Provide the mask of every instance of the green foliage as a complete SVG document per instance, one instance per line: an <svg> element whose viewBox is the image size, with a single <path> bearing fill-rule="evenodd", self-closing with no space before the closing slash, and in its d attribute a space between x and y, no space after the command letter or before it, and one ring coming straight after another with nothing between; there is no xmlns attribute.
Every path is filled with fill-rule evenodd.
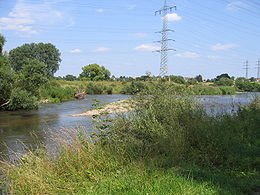
<svg viewBox="0 0 260 195"><path fill-rule="evenodd" d="M0 95L0 105L4 104L5 103L9 100L13 86L14 80L14 74L13 72L7 64L7 62L5 58L0 56Z"/></svg>
<svg viewBox="0 0 260 195"><path fill-rule="evenodd" d="M98 81L109 80L111 74L109 70L107 70L104 66L100 66L97 64L91 64L82 68L83 72L80 74L80 78L83 80Z"/></svg>
<svg viewBox="0 0 260 195"><path fill-rule="evenodd" d="M19 83L18 86L28 91L34 95L38 96L38 91L41 86L48 82L47 74L48 74L47 66L43 63L42 63L35 59L27 59L25 62L19 75L18 82Z"/></svg>
<svg viewBox="0 0 260 195"><path fill-rule="evenodd" d="M61 60L59 51L55 46L50 43L44 44L46 43L41 43L35 44L37 43L33 43L29 44L25 44L10 51L9 55L10 63L11 67L16 71L20 72L28 59L35 59L42 63L46 64L48 72L48 77L52 77L54 74L59 68L59 64Z"/></svg>
<svg viewBox="0 0 260 195"><path fill-rule="evenodd" d="M40 97L43 99L47 99L51 101L53 103L58 103L70 100L72 100L75 98L75 94L77 90L76 87L66 86L67 87L62 87L58 82L54 81L50 81L42 87L41 86L40 93Z"/></svg>
<svg viewBox="0 0 260 195"><path fill-rule="evenodd" d="M126 94L136 94L142 91L148 87L142 82L136 81L132 81L130 85L128 84L125 85L121 91L121 93Z"/></svg>
<svg viewBox="0 0 260 195"><path fill-rule="evenodd" d="M199 82L203 82L203 78L202 75L199 75L194 78Z"/></svg>
<svg viewBox="0 0 260 195"><path fill-rule="evenodd" d="M0 56L4 55L3 54L3 48L6 41L5 37L0 33Z"/></svg>
<svg viewBox="0 0 260 195"><path fill-rule="evenodd" d="M243 77L240 77L236 79L235 84L235 85L239 90L249 92L260 92L260 84L255 82L249 82L251 81Z"/></svg>
<svg viewBox="0 0 260 195"><path fill-rule="evenodd" d="M236 94L236 88L235 87L225 86L221 86L220 89L222 91L222 95L232 95Z"/></svg>
<svg viewBox="0 0 260 195"><path fill-rule="evenodd" d="M63 79L67 81L73 81L77 80L77 77L73 75L67 74L69 75L66 75Z"/></svg>
<svg viewBox="0 0 260 195"><path fill-rule="evenodd" d="M255 153L259 148L259 140L258 125L260 122L260 113L259 100L246 109L242 109L236 116L226 115L215 117L216 116L209 117L191 98L183 96L181 98L176 92L175 88L171 86L160 85L155 87L152 91L139 95L135 101L137 102L136 111L126 117L120 118L115 125L111 127L111 133L104 132L109 138L111 145L124 151L126 156L130 156L134 159L145 158L151 158L157 160L158 166L170 167L179 162L185 161L186 162L197 163L197 166L234 168L242 170L249 170L259 169L259 162L256 157Z"/></svg>
<svg viewBox="0 0 260 195"><path fill-rule="evenodd" d="M169 76L170 80L170 81L180 84L185 84L185 81L183 77L181 76Z"/></svg>
<svg viewBox="0 0 260 195"><path fill-rule="evenodd" d="M81 129L78 137L69 137L70 143L62 141L59 145L59 154L55 159L47 154L43 149L24 155L17 166L5 164L0 170L5 174L11 192L15 194L38 194L41 188L41 194L213 194L252 194L260 187L259 178L259 160L258 156L259 146L259 130L260 114L259 99L246 107L240 109L236 115L208 116L199 105L187 96L179 96L182 89L178 86L162 84L150 86L149 90L138 94L133 100L135 107L133 112L113 118L102 115L99 122L99 132L94 136L85 135ZM69 131L67 135L73 135Z"/></svg>
<svg viewBox="0 0 260 195"><path fill-rule="evenodd" d="M218 86L233 86L234 85L234 81L228 78L225 78L223 77L219 79L214 82L215 85Z"/></svg>
<svg viewBox="0 0 260 195"><path fill-rule="evenodd" d="M194 85L198 83L197 79L193 78L189 78L191 79L188 79L187 84L192 85Z"/></svg>
<svg viewBox="0 0 260 195"><path fill-rule="evenodd" d="M220 88L219 87L207 86L200 85L196 85L194 86L190 86L189 88L191 91L192 92L196 95L222 95L222 92Z"/></svg>
<svg viewBox="0 0 260 195"><path fill-rule="evenodd" d="M227 73L224 74L222 74L216 77L215 81L217 81L221 79L222 78L232 79L231 78Z"/></svg>
<svg viewBox="0 0 260 195"><path fill-rule="evenodd" d="M9 111L10 110L22 110L20 109L26 110L37 109L38 107L37 100L38 99L29 92L20 88L14 88L11 93L10 98L10 102L7 106Z"/></svg>
<svg viewBox="0 0 260 195"><path fill-rule="evenodd" d="M102 94L104 90L104 86L102 84L98 83L95 83L91 82L87 84L85 92L88 94L94 95L95 94Z"/></svg>

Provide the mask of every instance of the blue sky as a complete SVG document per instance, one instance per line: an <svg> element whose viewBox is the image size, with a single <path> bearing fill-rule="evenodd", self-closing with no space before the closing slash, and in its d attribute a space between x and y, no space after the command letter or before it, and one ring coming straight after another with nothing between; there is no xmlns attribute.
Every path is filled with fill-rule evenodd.
<svg viewBox="0 0 260 195"><path fill-rule="evenodd" d="M97 63L106 67L115 75L136 76L144 75L148 70L154 75L159 75L160 54L152 52L160 46L153 42L160 39L160 34L153 33L162 29L162 16L155 16L154 12L163 7L163 0L85 0L0 0L0 31L8 39L4 50L8 51L25 43L38 42L51 42L61 51L62 59L60 69L55 75L60 76L68 74L79 75L83 66L93 63ZM178 51L169 53L169 74L191 77L201 74L206 78L214 78L217 74L226 73L236 76L245 76L243 65L244 61L248 60L250 65L249 76L256 76L256 62L260 57L260 0L168 0L168 5L177 5L177 11L168 16L169 27L176 31L169 36L176 41L169 45Z"/></svg>

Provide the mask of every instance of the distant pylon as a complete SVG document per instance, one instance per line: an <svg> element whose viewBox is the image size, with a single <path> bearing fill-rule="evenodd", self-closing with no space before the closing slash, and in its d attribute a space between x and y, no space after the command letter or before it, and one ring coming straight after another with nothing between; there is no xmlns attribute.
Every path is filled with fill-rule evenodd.
<svg viewBox="0 0 260 195"><path fill-rule="evenodd" d="M257 68L256 66L257 70L257 78L256 78L259 82L260 78L260 58L257 62Z"/></svg>
<svg viewBox="0 0 260 195"><path fill-rule="evenodd" d="M173 40L168 38L168 32L174 32L174 31L168 28L168 13L173 11L174 8L176 11L176 6L173 6L171 7L167 5L167 0L165 0L164 3L164 7L161 9L155 12L155 15L160 14L158 15L163 15L163 26L162 31L156 32L162 34L162 38L160 41L156 41L160 43L161 43L161 48L160 50L156 50L156 52L160 52L161 54L160 74L159 76L162 77L166 76L168 72L168 51L173 50L175 49L172 49L168 48L168 42L171 41L175 41Z"/></svg>
<svg viewBox="0 0 260 195"><path fill-rule="evenodd" d="M248 73L249 67L248 60L246 60L244 67L246 68L242 68L246 70L246 73L245 78L248 79Z"/></svg>

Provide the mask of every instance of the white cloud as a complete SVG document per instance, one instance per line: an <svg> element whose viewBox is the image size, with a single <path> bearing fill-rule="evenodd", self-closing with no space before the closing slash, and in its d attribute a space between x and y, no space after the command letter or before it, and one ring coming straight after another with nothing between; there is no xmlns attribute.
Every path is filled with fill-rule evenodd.
<svg viewBox="0 0 260 195"><path fill-rule="evenodd" d="M16 31L25 35L29 35L39 33L40 29L34 26L37 25L42 25L40 26L47 25L52 25L65 20L68 21L64 13L53 8L54 4L59 2L61 2L57 0L55 1L46 0L39 3L35 3L31 4L23 0L18 0L14 7L12 9L8 16L0 18L0 30L11 30Z"/></svg>
<svg viewBox="0 0 260 195"><path fill-rule="evenodd" d="M95 12L99 13L103 13L104 11L104 9L100 8L95 10L97 11Z"/></svg>
<svg viewBox="0 0 260 195"><path fill-rule="evenodd" d="M212 46L211 49L214 51L226 50L234 48L240 46L236 44L222 44L218 43L218 44Z"/></svg>
<svg viewBox="0 0 260 195"><path fill-rule="evenodd" d="M230 10L231 11L236 10L240 10L241 8L246 6L243 2L239 1L235 1L235 2L230 3L226 6L226 10Z"/></svg>
<svg viewBox="0 0 260 195"><path fill-rule="evenodd" d="M180 53L175 55L176 57L185 58L198 58L201 56L197 53L193 52L183 52L185 53Z"/></svg>
<svg viewBox="0 0 260 195"><path fill-rule="evenodd" d="M83 52L79 49L75 49L70 51L72 53L79 53Z"/></svg>
<svg viewBox="0 0 260 195"><path fill-rule="evenodd" d="M173 14L168 14L165 16L168 21L179 21L183 18L182 17L175 13L171 13Z"/></svg>
<svg viewBox="0 0 260 195"><path fill-rule="evenodd" d="M138 32L140 33L135 33L134 36L138 38L144 38L148 36L148 34L146 33Z"/></svg>
<svg viewBox="0 0 260 195"><path fill-rule="evenodd" d="M109 51L111 49L109 48L103 47L100 47L96 48L95 52L102 52Z"/></svg>
<svg viewBox="0 0 260 195"><path fill-rule="evenodd" d="M218 59L222 57L219 56L207 56L208 59Z"/></svg>
<svg viewBox="0 0 260 195"><path fill-rule="evenodd" d="M134 49L134 50L141 51L154 51L162 49L159 47L159 46L147 44L143 44L141 45L140 45L135 48Z"/></svg>

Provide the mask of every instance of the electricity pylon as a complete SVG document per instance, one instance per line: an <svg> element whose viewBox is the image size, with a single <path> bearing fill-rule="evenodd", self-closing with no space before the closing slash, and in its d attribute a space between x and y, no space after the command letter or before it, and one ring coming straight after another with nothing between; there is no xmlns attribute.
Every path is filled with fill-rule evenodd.
<svg viewBox="0 0 260 195"><path fill-rule="evenodd" d="M256 78L258 82L260 79L260 58L257 62L257 67L256 65L257 71L257 78Z"/></svg>
<svg viewBox="0 0 260 195"><path fill-rule="evenodd" d="M244 66L246 67L242 69L245 69L246 71L246 79L248 79L248 73L249 67L248 60L246 61Z"/></svg>
<svg viewBox="0 0 260 195"><path fill-rule="evenodd" d="M176 11L176 6L173 6L171 7L167 5L167 0L165 0L164 3L164 7L161 9L155 12L155 15L163 15L163 27L162 31L156 32L162 34L162 38L160 41L156 41L160 43L161 43L161 48L160 50L156 50L156 52L160 52L161 54L160 74L159 76L162 77L166 76L168 72L168 51L175 50L173 49L168 48L168 42L170 41L174 41L173 39L169 39L168 36L168 32L174 32L174 31L168 28L168 13L171 13L173 10L174 8Z"/></svg>

